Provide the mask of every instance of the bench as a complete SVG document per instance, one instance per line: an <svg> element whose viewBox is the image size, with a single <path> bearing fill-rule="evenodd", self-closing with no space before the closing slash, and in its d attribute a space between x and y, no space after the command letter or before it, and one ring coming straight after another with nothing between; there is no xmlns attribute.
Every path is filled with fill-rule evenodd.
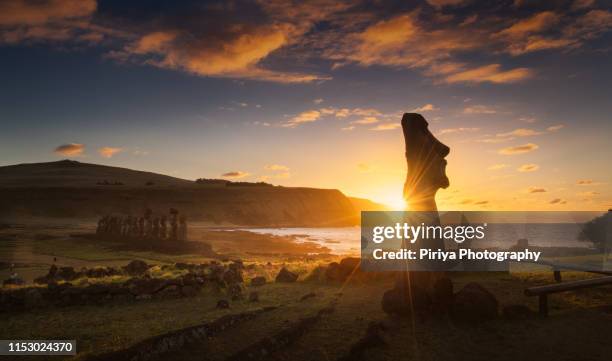
<svg viewBox="0 0 612 361"><path fill-rule="evenodd" d="M608 276L592 279L567 282L541 286L530 287L525 290L525 296L539 296L539 312L542 317L546 317L548 314L548 302L547 298L548 294L556 293L574 290L578 289L594 287L608 285L612 285L612 276Z"/></svg>

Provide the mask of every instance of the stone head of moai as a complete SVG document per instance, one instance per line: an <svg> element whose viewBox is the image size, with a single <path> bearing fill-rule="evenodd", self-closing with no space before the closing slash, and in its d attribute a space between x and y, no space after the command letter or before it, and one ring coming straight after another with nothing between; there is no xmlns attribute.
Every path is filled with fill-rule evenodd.
<svg viewBox="0 0 612 361"><path fill-rule="evenodd" d="M406 180L404 187L404 197L412 210L436 210L434 197L438 189L449 187L449 180L446 174L446 168L447 162L444 158L450 153L450 148L438 140L428 129L428 123L422 115L415 113L405 113L401 121L405 143L405 154L408 168Z"/></svg>

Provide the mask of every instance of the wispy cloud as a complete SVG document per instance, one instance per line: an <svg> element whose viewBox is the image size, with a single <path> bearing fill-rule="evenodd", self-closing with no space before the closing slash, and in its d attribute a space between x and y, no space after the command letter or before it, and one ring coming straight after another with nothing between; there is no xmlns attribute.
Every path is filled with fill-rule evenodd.
<svg viewBox="0 0 612 361"><path fill-rule="evenodd" d="M123 149L122 148L114 147L110 147L106 146L108 147L103 147L98 149L98 153L103 157L107 158L111 158L118 153L123 151Z"/></svg>
<svg viewBox="0 0 612 361"><path fill-rule="evenodd" d="M565 200L560 198L556 198L552 200L548 203L551 204L565 204L568 202Z"/></svg>
<svg viewBox="0 0 612 361"><path fill-rule="evenodd" d="M457 128L448 128L442 129L435 135L442 135L454 133L463 132L476 132L480 130L480 128L471 127L459 127Z"/></svg>
<svg viewBox="0 0 612 361"><path fill-rule="evenodd" d="M531 143L527 143L527 144L522 145L503 148L498 151L499 154L506 155L522 154L530 152L535 150L539 148L539 146L535 144Z"/></svg>
<svg viewBox="0 0 612 361"><path fill-rule="evenodd" d="M60 155L67 156L78 156L82 155L85 149L85 145L84 144L74 143L67 143L69 144L64 144L59 146L54 149L54 152Z"/></svg>
<svg viewBox="0 0 612 361"><path fill-rule="evenodd" d="M371 116L367 116L369 117L365 117L358 120L352 121L351 124L373 124L379 122L379 119L375 117Z"/></svg>
<svg viewBox="0 0 612 361"><path fill-rule="evenodd" d="M288 171L291 169L288 167L283 165L275 164L271 164L269 165L265 165L264 168L265 170L276 171Z"/></svg>
<svg viewBox="0 0 612 361"><path fill-rule="evenodd" d="M500 137L526 137L540 135L544 133L537 131L536 131L532 129L523 128L519 128L509 132L504 133L500 133L495 136Z"/></svg>
<svg viewBox="0 0 612 361"><path fill-rule="evenodd" d="M294 127L304 123L308 123L317 121L320 117L321 116L321 112L317 110L310 110L301 113L293 118L287 122L282 125L285 127Z"/></svg>
<svg viewBox="0 0 612 361"><path fill-rule="evenodd" d="M522 172L532 172L536 171L540 168L539 165L535 164L524 164L517 168L517 171Z"/></svg>
<svg viewBox="0 0 612 361"><path fill-rule="evenodd" d="M465 108L464 107L463 113L466 114L493 114L497 113L497 110L488 106L482 105L472 105L474 106L469 106Z"/></svg>
<svg viewBox="0 0 612 361"><path fill-rule="evenodd" d="M373 128L370 128L370 130L377 131L382 131L395 130L401 128L401 124L397 123L387 123L383 124L380 124L377 126Z"/></svg>
<svg viewBox="0 0 612 361"><path fill-rule="evenodd" d="M240 171L231 171L224 173L220 176L224 178L237 179L248 177L250 174L251 173Z"/></svg>
<svg viewBox="0 0 612 361"><path fill-rule="evenodd" d="M454 73L445 77L444 80L448 83L480 83L487 82L501 84L518 82L534 77L534 71L527 68L518 68L506 70L502 69L500 64L491 64L476 68Z"/></svg>
<svg viewBox="0 0 612 361"><path fill-rule="evenodd" d="M426 112L438 110L433 104L429 103L422 106L416 108L411 111L413 112Z"/></svg>
<svg viewBox="0 0 612 361"><path fill-rule="evenodd" d="M528 189L528 193L543 193L547 192L547 190L546 188L538 187L531 187Z"/></svg>
<svg viewBox="0 0 612 361"><path fill-rule="evenodd" d="M558 131L559 130L565 127L565 125L561 124L557 125L551 126L547 128L547 131L552 132Z"/></svg>
<svg viewBox="0 0 612 361"><path fill-rule="evenodd" d="M504 164L495 164L490 166L486 169L491 170L498 170L503 169L508 167L510 165Z"/></svg>

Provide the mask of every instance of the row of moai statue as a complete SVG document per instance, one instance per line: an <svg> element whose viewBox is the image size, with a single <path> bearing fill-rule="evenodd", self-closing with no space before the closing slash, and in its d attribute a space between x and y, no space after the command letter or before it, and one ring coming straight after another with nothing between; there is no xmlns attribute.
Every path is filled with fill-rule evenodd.
<svg viewBox="0 0 612 361"><path fill-rule="evenodd" d="M187 221L185 215L180 215L178 210L171 208L168 215L154 216L152 210L149 209L145 210L144 215L139 217L130 215L126 216L114 216L108 215L101 218L98 222L96 234L102 237L112 236L130 239L149 239L162 240L166 239L170 240L187 241Z"/></svg>

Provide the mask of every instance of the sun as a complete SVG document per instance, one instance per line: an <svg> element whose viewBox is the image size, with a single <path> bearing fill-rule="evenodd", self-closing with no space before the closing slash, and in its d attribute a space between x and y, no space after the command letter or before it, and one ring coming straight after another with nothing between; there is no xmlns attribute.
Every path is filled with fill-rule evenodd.
<svg viewBox="0 0 612 361"><path fill-rule="evenodd" d="M407 209L407 205L405 200L403 197L399 196L398 197L394 197L386 200L384 203L391 208L392 211L404 211Z"/></svg>

